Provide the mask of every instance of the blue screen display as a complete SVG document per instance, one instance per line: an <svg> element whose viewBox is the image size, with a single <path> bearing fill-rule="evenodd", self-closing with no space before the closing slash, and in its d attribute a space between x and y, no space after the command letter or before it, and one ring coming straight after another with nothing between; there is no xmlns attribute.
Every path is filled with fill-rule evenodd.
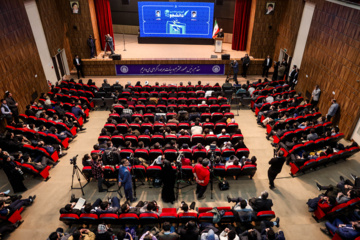
<svg viewBox="0 0 360 240"><path fill-rule="evenodd" d="M194 2L138 2L140 37L165 37L188 38L212 38L213 24L213 19L214 3Z"/></svg>

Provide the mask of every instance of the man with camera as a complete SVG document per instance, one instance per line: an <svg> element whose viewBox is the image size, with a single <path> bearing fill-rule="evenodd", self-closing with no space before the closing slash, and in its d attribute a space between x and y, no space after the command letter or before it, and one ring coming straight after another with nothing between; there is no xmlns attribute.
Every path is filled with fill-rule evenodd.
<svg viewBox="0 0 360 240"><path fill-rule="evenodd" d="M107 34L106 36L105 34L105 41L106 41L104 49L104 52L103 59L106 54L107 47L108 45L111 51L111 55L116 54L114 53L113 42L113 38L109 35L111 34Z"/></svg>
<svg viewBox="0 0 360 240"><path fill-rule="evenodd" d="M102 184L106 185L107 187L108 188L109 188L114 185L114 183L110 183L104 179L104 169L102 165L102 161L99 160L99 156L97 155L93 155L92 160L90 164L92 169L92 174L95 179L98 180L98 188L99 192L104 192L106 191L102 188Z"/></svg>
<svg viewBox="0 0 360 240"><path fill-rule="evenodd" d="M193 169L193 174L196 180L197 185L196 192L198 200L204 199L205 198L204 194L207 188L210 178L210 173L208 165L209 165L209 159L203 159L202 163L200 164L195 165L195 166Z"/></svg>
<svg viewBox="0 0 360 240"><path fill-rule="evenodd" d="M268 170L268 176L270 188L271 189L275 188L274 181L277 175L281 172L283 165L285 161L284 152L281 150L280 150L276 153L275 151L274 157L269 162L270 166Z"/></svg>

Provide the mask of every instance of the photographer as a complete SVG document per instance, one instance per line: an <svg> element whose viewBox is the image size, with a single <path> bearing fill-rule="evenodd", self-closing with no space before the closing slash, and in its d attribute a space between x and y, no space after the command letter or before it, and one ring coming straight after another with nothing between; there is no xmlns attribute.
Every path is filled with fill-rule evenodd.
<svg viewBox="0 0 360 240"><path fill-rule="evenodd" d="M102 188L102 184L104 184L109 188L114 185L114 183L110 183L104 179L104 170L102 165L102 161L99 160L99 156L97 155L93 155L92 158L92 160L90 164L92 169L92 174L94 178L98 180L98 186L99 192L103 192L106 191ZM76 164L74 163L73 163L74 165Z"/></svg>
<svg viewBox="0 0 360 240"><path fill-rule="evenodd" d="M284 152L280 150L280 151L277 152L276 156L269 161L270 166L268 170L268 176L270 188L271 189L275 188L274 181L277 175L281 172L283 165L285 162Z"/></svg>
<svg viewBox="0 0 360 240"><path fill-rule="evenodd" d="M125 196L128 201L133 202L137 200L138 199L133 197L132 186L132 176L129 171L127 167L130 165L129 160L125 159L122 159L121 161L121 165L119 169L118 181L119 189L123 184L124 188Z"/></svg>
<svg viewBox="0 0 360 240"><path fill-rule="evenodd" d="M113 38L109 35L111 34L107 34L106 36L105 34L105 41L106 41L104 49L104 52L103 59L106 54L107 47L108 45L111 51L111 55L115 54L114 51L113 42Z"/></svg>

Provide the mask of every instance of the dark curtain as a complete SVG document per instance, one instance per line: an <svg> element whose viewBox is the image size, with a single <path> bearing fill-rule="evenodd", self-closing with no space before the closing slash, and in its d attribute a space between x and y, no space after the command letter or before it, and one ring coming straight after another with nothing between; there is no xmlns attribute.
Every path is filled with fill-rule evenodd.
<svg viewBox="0 0 360 240"><path fill-rule="evenodd" d="M233 30L232 49L234 50L238 50L242 51L246 50L247 34L248 34L249 22L251 6L251 0L236 0L234 18Z"/></svg>
<svg viewBox="0 0 360 240"><path fill-rule="evenodd" d="M115 49L115 42L113 30L111 13L109 0L95 0L96 15L98 24L100 40L101 44L101 49L104 49L105 45L105 36L106 34L110 34L113 38L114 44L114 51Z"/></svg>

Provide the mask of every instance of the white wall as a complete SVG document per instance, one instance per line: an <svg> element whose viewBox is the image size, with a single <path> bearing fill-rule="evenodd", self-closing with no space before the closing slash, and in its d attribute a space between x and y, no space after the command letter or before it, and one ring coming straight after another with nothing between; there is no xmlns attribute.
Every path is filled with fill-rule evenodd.
<svg viewBox="0 0 360 240"><path fill-rule="evenodd" d="M306 2L304 8L300 26L295 47L294 54L292 61L292 65L297 65L298 68L300 68L306 44L313 15L315 8L315 4L313 3Z"/></svg>
<svg viewBox="0 0 360 240"><path fill-rule="evenodd" d="M40 57L41 61L47 80L49 80L53 83L56 83L57 80L51 56L48 47L43 28L40 17L35 0L25 0L24 3L25 7L29 20L35 40L36 44Z"/></svg>

